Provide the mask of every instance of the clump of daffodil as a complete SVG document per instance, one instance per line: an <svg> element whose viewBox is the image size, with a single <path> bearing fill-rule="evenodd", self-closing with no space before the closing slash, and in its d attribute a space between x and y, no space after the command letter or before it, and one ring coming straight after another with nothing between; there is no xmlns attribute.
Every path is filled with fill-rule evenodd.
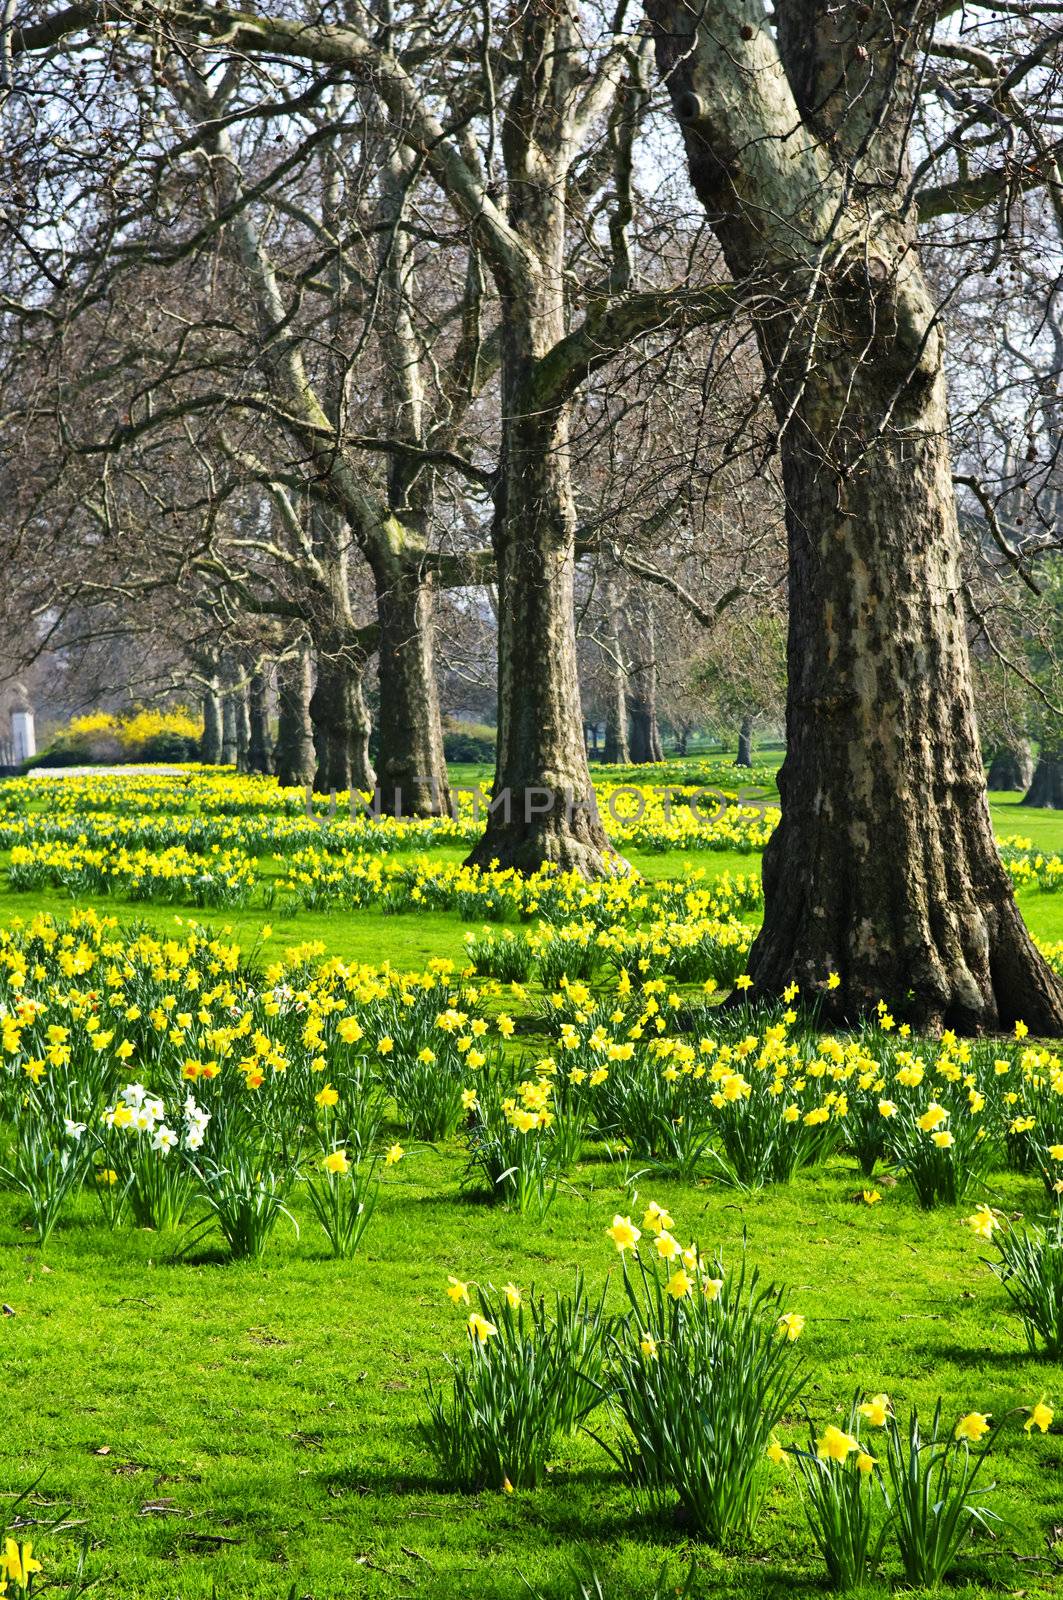
<svg viewBox="0 0 1063 1600"><path fill-rule="evenodd" d="M805 1379L793 1346L805 1321L797 1312L782 1311L782 1291L763 1285L744 1259L727 1271L719 1258L705 1259L696 1244L683 1248L671 1231L675 1220L665 1208L651 1201L642 1219L654 1248L637 1250L641 1233L629 1217L618 1213L605 1231L620 1256L631 1318L613 1342L618 1364L618 1402L628 1428L618 1455L628 1480L664 1508L678 1503L702 1536L722 1544L750 1531L755 1521L779 1421L801 1393Z"/></svg>
<svg viewBox="0 0 1063 1600"><path fill-rule="evenodd" d="M533 1289L526 1294L511 1280L498 1291L491 1285L475 1285L477 1305L471 1305L472 1282L450 1274L445 1292L456 1306L470 1306L466 1321L466 1351L463 1358L448 1358L448 1383L429 1382L424 1435L451 1484L469 1492L487 1487L508 1493L538 1484L559 1436L574 1433L605 1394L605 1357L615 1321L605 1312L605 1290L597 1301L591 1301L579 1274L571 1293L557 1292L551 1304Z"/></svg>

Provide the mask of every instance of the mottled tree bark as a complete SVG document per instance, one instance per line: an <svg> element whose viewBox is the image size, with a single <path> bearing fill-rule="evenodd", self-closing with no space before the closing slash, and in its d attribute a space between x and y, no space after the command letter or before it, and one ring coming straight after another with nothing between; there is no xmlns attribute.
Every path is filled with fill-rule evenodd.
<svg viewBox="0 0 1063 1600"><path fill-rule="evenodd" d="M316 759L310 711L313 682L312 665L309 648L302 644L291 656L280 663L278 670L278 735L275 752L277 782L284 787L303 787L315 783Z"/></svg>
<svg viewBox="0 0 1063 1600"><path fill-rule="evenodd" d="M607 615L607 631L605 647L605 658L609 688L606 719L604 761L609 764L626 765L631 760L628 737L628 685L621 633L620 613L615 580L611 575L605 582L605 600Z"/></svg>
<svg viewBox="0 0 1063 1600"><path fill-rule="evenodd" d="M203 732L200 739L199 758L201 762L211 765L219 764L222 759L223 732L222 727L222 707L216 682L212 682L205 690L202 697Z"/></svg>
<svg viewBox="0 0 1063 1600"><path fill-rule="evenodd" d="M883 5L826 8L809 0L781 0L778 45L754 0L719 0L709 21L681 0L648 0L660 61L684 132L692 179L737 282L750 284L771 310L753 314L781 436L789 550L787 753L779 778L783 816L764 857L765 919L748 963L756 994L776 997L790 980L819 993L826 1019L854 1018L885 998L923 1028L990 1029L1023 1018L1034 1032L1063 1032L1063 992L1025 930L993 837L975 718L959 567L960 545L948 448L942 333L918 262L913 217L904 208L908 111L917 90L907 57L915 35L895 30Z"/></svg>
<svg viewBox="0 0 1063 1600"><path fill-rule="evenodd" d="M236 762L238 771L245 772L250 771L249 756L251 734L248 701L248 688L246 683L242 683L232 696L234 709L236 750Z"/></svg>
<svg viewBox="0 0 1063 1600"><path fill-rule="evenodd" d="M265 675L262 671L257 671L251 677L248 692L249 738L247 754L247 767L250 772L266 774L273 770L273 758L269 730L267 685Z"/></svg>
<svg viewBox="0 0 1063 1600"><path fill-rule="evenodd" d="M829 1012L854 1016L886 998L922 1026L975 1030L1025 1020L1034 1030L1055 1031L1063 1022L1058 988L1022 923L993 836L975 720L959 572L959 544L945 431L944 384L935 356L935 371L895 400L896 372L850 373L862 422L860 438L848 433L837 393L800 433L789 431L782 447L790 533L790 615L787 755L778 779L784 816L764 855L765 923L751 954L750 971L761 992L778 993L791 980L814 989L834 970L845 980L842 1004L825 999ZM831 442L849 435L850 461L831 460ZM874 428L889 404L905 432Z"/></svg>
<svg viewBox="0 0 1063 1600"><path fill-rule="evenodd" d="M574 515L568 475L567 428L564 417L521 414L525 405L505 405L505 489L496 513L495 535L499 604L499 714L495 796L499 803L468 860L483 867L493 862L531 872L548 861L594 878L610 871L608 840L595 808L582 731L573 613ZM510 372L520 362L511 355Z"/></svg>
<svg viewBox="0 0 1063 1600"><path fill-rule="evenodd" d="M221 704L222 716L222 741L221 760L223 765L235 765L237 760L237 723L236 706L233 692L230 688L223 693Z"/></svg>
<svg viewBox="0 0 1063 1600"><path fill-rule="evenodd" d="M742 719L739 730L738 746L735 765L748 768L753 766L752 752L753 748L753 721L751 717L747 716Z"/></svg>
<svg viewBox="0 0 1063 1600"><path fill-rule="evenodd" d="M379 643L378 664L380 698L378 776L381 811L392 816L433 816L449 814L450 799L434 660L433 592L431 583L416 564L407 564L400 558L385 563L377 557L375 567Z"/></svg>
<svg viewBox="0 0 1063 1600"><path fill-rule="evenodd" d="M630 758L635 764L652 764L663 760L657 713L657 673L654 607L649 597L635 593L631 601L628 622L632 640L631 654L634 662L629 678Z"/></svg>
<svg viewBox="0 0 1063 1600"><path fill-rule="evenodd" d="M314 787L319 792L356 790L373 791L376 777L369 757L370 720L363 693L364 660L354 659L354 653L331 640L330 647L318 647L317 680L310 703L317 763Z"/></svg>
<svg viewBox="0 0 1063 1600"><path fill-rule="evenodd" d="M1027 806L1054 809L1063 809L1063 754L1041 752L1028 790L1020 804Z"/></svg>

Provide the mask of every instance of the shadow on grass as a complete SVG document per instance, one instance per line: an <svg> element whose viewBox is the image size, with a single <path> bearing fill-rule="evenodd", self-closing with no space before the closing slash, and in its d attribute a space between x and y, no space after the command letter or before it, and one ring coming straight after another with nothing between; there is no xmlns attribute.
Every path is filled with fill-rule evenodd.
<svg viewBox="0 0 1063 1600"><path fill-rule="evenodd" d="M240 1265L224 1245L215 1245L192 1250L185 1252L180 1250L160 1258L157 1263L158 1267L181 1268L210 1266L227 1267Z"/></svg>
<svg viewBox="0 0 1063 1600"><path fill-rule="evenodd" d="M941 1360L951 1362L960 1368L969 1367L975 1359L979 1366L998 1367L1002 1369L1021 1368L1036 1360L1044 1361L1047 1365L1051 1365L1050 1358L1043 1352L1031 1352L1024 1347L1009 1351L996 1351L972 1344L934 1343L928 1341L924 1348L925 1354Z"/></svg>

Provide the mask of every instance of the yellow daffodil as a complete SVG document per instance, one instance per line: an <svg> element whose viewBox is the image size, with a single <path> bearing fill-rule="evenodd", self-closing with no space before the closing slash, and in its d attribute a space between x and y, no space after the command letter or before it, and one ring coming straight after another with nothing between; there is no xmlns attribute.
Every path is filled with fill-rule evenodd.
<svg viewBox="0 0 1063 1600"><path fill-rule="evenodd" d="M642 1222L642 1229L658 1234L665 1230L671 1229L674 1225L674 1220L667 1210L654 1201L649 1201Z"/></svg>
<svg viewBox="0 0 1063 1600"><path fill-rule="evenodd" d="M468 1318L467 1326L471 1339L480 1345L485 1345L489 1339L497 1335L497 1326L484 1318L480 1313L473 1311Z"/></svg>
<svg viewBox="0 0 1063 1600"><path fill-rule="evenodd" d="M1030 1410L1030 1416L1024 1424L1024 1431L1031 1433L1035 1428L1045 1433L1053 1421L1054 1413L1051 1407L1045 1403L1044 1395Z"/></svg>
<svg viewBox="0 0 1063 1600"><path fill-rule="evenodd" d="M994 1233L1001 1225L990 1207L984 1204L979 1204L973 1214L964 1219L966 1224L978 1237L988 1240L992 1239Z"/></svg>
<svg viewBox="0 0 1063 1600"><path fill-rule="evenodd" d="M641 1234L640 1230L634 1226L630 1218L616 1214L610 1227L605 1230L608 1236L612 1239L617 1250L621 1253L636 1246Z"/></svg>
<svg viewBox="0 0 1063 1600"><path fill-rule="evenodd" d="M854 1436L843 1431L833 1424L828 1424L822 1437L816 1441L816 1454L822 1460L829 1460L840 1463L844 1462L850 1453L859 1449L858 1441Z"/></svg>
<svg viewBox="0 0 1063 1600"><path fill-rule="evenodd" d="M4 1553L0 1563L8 1582L12 1582L22 1589L27 1589L32 1573L42 1571L42 1564L32 1556L32 1542L28 1541L20 1544L8 1536L4 1544Z"/></svg>
<svg viewBox="0 0 1063 1600"><path fill-rule="evenodd" d="M880 1427L884 1426L890 1414L891 1408L889 1398L885 1393L879 1393L859 1405L858 1409L860 1414L868 1420L873 1426Z"/></svg>
<svg viewBox="0 0 1063 1600"><path fill-rule="evenodd" d="M954 1431L954 1439L959 1440L965 1440L977 1443L989 1431L991 1414L985 1414L977 1412L972 1412L963 1416L957 1421Z"/></svg>

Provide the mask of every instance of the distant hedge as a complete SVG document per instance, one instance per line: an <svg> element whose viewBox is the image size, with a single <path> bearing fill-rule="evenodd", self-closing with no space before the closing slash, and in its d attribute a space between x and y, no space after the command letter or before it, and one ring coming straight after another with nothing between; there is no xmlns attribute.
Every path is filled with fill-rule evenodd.
<svg viewBox="0 0 1063 1600"><path fill-rule="evenodd" d="M167 711L140 709L123 714L95 712L73 718L57 731L47 749L25 764L26 771L40 766L113 765L128 763L188 762L198 759L201 723L183 707Z"/></svg>
<svg viewBox="0 0 1063 1600"><path fill-rule="evenodd" d="M447 723L444 729L444 754L448 762L467 763L489 763L494 761L496 752L496 730L488 725L462 722Z"/></svg>

